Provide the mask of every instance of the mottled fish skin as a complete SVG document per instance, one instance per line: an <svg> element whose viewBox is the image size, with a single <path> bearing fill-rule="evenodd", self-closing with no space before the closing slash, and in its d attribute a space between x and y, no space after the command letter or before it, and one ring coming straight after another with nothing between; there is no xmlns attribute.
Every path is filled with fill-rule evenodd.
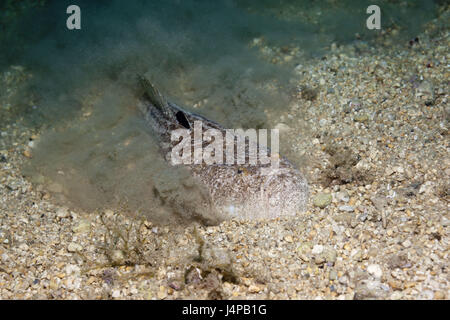
<svg viewBox="0 0 450 320"><path fill-rule="evenodd" d="M286 158L279 156L279 168L273 168L268 164L249 165L247 160L245 165L233 165L221 164L207 165L206 163L185 165L191 172L193 176L197 178L206 186L211 198L217 220L238 219L268 219L285 216L292 216L306 210L309 193L308 183L304 177ZM147 121L158 137L162 151L166 156L166 160L170 161L171 148L177 144L171 141L171 131L178 129L190 129L193 144L193 130L195 121L201 121L203 131L213 128L219 130L225 135L225 129L218 124L199 115L189 112L166 100L152 84L145 78L140 76L139 78L145 93L140 97L138 106ZM269 155L270 149L257 145L258 149L263 148ZM203 147L209 144L203 142ZM248 152L245 157L248 161Z"/></svg>

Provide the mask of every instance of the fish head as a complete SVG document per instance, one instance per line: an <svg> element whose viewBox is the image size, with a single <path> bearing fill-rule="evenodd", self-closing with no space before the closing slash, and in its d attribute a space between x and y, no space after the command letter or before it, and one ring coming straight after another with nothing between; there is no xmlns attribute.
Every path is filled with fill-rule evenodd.
<svg viewBox="0 0 450 320"><path fill-rule="evenodd" d="M190 114L174 104L167 101L157 88L146 78L143 76L137 76L143 91L138 107L146 119L157 133L162 134L168 134L171 130L182 129L191 129L194 120Z"/></svg>

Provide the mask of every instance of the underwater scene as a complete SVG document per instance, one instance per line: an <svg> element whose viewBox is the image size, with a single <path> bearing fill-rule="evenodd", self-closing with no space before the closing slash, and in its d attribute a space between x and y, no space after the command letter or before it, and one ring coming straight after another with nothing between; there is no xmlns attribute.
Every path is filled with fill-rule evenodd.
<svg viewBox="0 0 450 320"><path fill-rule="evenodd" d="M449 61L450 2L445 0L320 0L208 0L1 0L0 5L0 299L255 300L371 299L384 300L450 299L449 254L450 250Z"/></svg>

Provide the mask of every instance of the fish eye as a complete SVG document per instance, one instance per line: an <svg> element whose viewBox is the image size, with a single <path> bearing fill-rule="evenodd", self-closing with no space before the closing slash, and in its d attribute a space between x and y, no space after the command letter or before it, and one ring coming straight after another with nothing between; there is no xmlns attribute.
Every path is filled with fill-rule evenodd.
<svg viewBox="0 0 450 320"><path fill-rule="evenodd" d="M182 111L178 111L176 114L176 118L179 124L186 128L186 129L190 129L190 125L185 115Z"/></svg>

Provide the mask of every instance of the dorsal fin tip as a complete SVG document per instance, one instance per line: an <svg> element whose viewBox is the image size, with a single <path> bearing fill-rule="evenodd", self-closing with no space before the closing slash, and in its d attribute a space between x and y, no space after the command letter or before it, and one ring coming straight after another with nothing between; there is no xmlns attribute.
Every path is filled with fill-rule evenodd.
<svg viewBox="0 0 450 320"><path fill-rule="evenodd" d="M152 103L157 107L162 109L166 109L168 105L166 100L164 97L156 87L144 76L140 74L138 74L138 78L141 85L144 91L144 92Z"/></svg>

